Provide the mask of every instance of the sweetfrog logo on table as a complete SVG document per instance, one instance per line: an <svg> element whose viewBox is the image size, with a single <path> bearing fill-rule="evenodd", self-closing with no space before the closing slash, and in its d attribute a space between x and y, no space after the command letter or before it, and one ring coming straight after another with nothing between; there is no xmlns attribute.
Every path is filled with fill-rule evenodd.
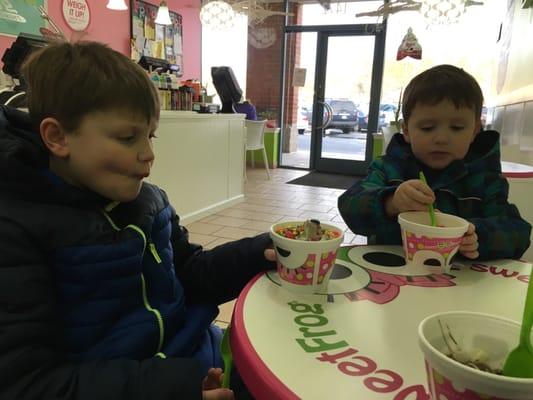
<svg viewBox="0 0 533 400"><path fill-rule="evenodd" d="M296 315L294 319L301 337L295 339L299 346L307 353L315 354L317 361L334 365L340 373L362 381L363 385L370 391L376 393L393 395L393 397L386 397L395 400L430 400L424 385L404 386L404 380L400 374L394 371L382 368L377 363L369 354L361 354L360 350L353 347L339 336L336 331L327 326L329 322L324 313L322 305L318 304L308 304L293 300L287 304Z"/></svg>

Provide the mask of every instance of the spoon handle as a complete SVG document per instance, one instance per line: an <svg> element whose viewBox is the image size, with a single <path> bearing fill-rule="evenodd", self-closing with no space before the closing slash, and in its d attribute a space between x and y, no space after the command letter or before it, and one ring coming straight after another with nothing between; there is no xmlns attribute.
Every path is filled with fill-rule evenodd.
<svg viewBox="0 0 533 400"><path fill-rule="evenodd" d="M433 203L432 203L428 205L431 226L437 226L435 214L434 210ZM419 177L422 182L427 185L427 181L423 172L421 170L419 173Z"/></svg>
<svg viewBox="0 0 533 400"><path fill-rule="evenodd" d="M521 330L520 335L520 344L528 347L532 352L533 350L530 340L531 331L533 324L533 268L532 266L532 271L529 280L525 303L524 310L523 321Z"/></svg>

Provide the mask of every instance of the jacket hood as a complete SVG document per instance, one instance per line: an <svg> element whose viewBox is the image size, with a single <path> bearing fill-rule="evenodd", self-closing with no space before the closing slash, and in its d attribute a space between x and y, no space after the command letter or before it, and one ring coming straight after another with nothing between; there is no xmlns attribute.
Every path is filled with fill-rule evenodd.
<svg viewBox="0 0 533 400"><path fill-rule="evenodd" d="M467 168L470 171L476 171L481 168L501 171L499 133L493 130L482 131L476 135L476 137L470 146L468 153L463 160L455 160L446 168L461 169ZM403 162L417 162L415 157L411 149L410 144L405 141L403 134L398 133L393 136L390 143L387 148L386 155L396 160Z"/></svg>
<svg viewBox="0 0 533 400"><path fill-rule="evenodd" d="M33 129L29 114L9 107L0 106L0 171L0 193L7 193L12 197L33 198L43 202L50 202L64 204L76 204L81 205L99 203L106 204L110 201L95 193L85 189L78 188L63 182L58 178L52 180L48 169L49 163L49 154L38 132Z"/></svg>

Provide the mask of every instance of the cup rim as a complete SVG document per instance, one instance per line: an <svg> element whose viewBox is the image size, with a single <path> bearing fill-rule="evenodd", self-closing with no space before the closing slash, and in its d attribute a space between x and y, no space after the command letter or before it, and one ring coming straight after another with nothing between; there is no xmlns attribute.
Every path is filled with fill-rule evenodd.
<svg viewBox="0 0 533 400"><path fill-rule="evenodd" d="M504 322L508 324L517 326L518 329L517 334L519 333L520 325L517 321L495 315L485 313L468 311L449 311L445 312L435 313L426 317L419 323L418 330L419 341L423 344L423 347L427 349L442 362L446 363L450 363L466 373L475 375L482 378L487 378L507 384L511 383L522 384L533 384L533 378L525 378L509 377L495 374L475 369L467 366L445 355L434 347L426 338L423 331L429 320L449 315L459 315L479 317L495 320L500 322ZM424 354L424 349L421 350Z"/></svg>
<svg viewBox="0 0 533 400"><path fill-rule="evenodd" d="M431 230L437 232L449 232L454 231L465 228L468 229L469 222L465 219L461 217L451 214L436 211L435 214L439 214L448 217L452 217L452 218L460 221L464 221L464 227L457 226L453 227L448 226L448 227L433 226L412 221L404 217L407 214L411 214L426 213L423 211L406 211L398 214L398 222L401 226L402 223L428 230Z"/></svg>
<svg viewBox="0 0 533 400"><path fill-rule="evenodd" d="M277 238L294 241L298 243L298 242L307 243L329 243L340 240L343 240L344 234L344 230L338 226L330 223L329 221L325 223L321 222L320 221L320 225L329 229L333 228L340 233L339 237L325 240L309 241L300 240L287 238L277 233L274 228L281 225L288 224L300 224L306 221L304 220L298 220L294 221L284 221L275 223L271 225L270 230L271 235L273 235Z"/></svg>

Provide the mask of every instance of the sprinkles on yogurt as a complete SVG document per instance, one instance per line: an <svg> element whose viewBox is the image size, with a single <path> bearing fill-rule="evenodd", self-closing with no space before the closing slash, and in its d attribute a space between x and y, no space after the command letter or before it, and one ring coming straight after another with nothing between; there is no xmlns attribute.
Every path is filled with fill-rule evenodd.
<svg viewBox="0 0 533 400"><path fill-rule="evenodd" d="M329 240L337 238L340 236L340 232L333 230L321 228L320 221L314 219L309 219L302 224L286 227L282 227L275 229L276 233L286 238L305 241L314 241Z"/></svg>

